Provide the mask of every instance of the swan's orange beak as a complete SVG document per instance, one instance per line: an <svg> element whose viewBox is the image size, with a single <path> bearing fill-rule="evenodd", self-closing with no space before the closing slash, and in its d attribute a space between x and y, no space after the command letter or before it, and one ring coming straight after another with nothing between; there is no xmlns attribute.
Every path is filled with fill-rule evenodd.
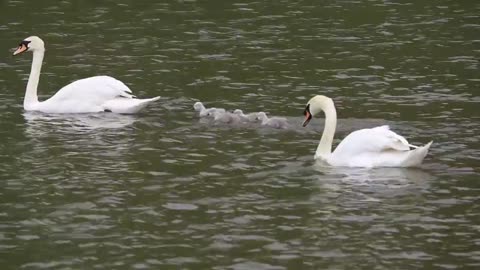
<svg viewBox="0 0 480 270"><path fill-rule="evenodd" d="M306 127L312 118L312 114L310 112L309 107L310 105L308 104L304 111L305 121L303 123L303 127Z"/></svg>
<svg viewBox="0 0 480 270"><path fill-rule="evenodd" d="M14 55L16 55L24 52L27 51L28 47L25 44L21 43L13 54Z"/></svg>

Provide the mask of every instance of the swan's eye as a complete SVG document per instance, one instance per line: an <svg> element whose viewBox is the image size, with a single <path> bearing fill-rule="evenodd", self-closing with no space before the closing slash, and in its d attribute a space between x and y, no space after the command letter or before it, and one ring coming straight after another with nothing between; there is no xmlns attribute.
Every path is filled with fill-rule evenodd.
<svg viewBox="0 0 480 270"><path fill-rule="evenodd" d="M24 45L27 47L30 47L28 46L31 42L32 41L24 40L23 40L19 45L19 46Z"/></svg>

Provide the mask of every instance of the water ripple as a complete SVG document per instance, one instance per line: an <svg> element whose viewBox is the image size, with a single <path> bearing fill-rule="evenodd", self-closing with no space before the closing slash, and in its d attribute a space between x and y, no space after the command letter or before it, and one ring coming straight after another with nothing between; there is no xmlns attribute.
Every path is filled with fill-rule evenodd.
<svg viewBox="0 0 480 270"><path fill-rule="evenodd" d="M66 84L82 77L104 74L120 78L139 96L163 96L159 103L138 115L53 115L22 112L22 101L30 64L30 55L0 60L0 114L2 125L0 151L0 220L0 262L5 269L96 268L268 269L385 268L422 268L475 269L480 264L478 224L479 125L478 56L479 7L473 2L445 1L441 3L374 1L338 1L316 5L302 1L261 2L193 1L142 2L110 1L101 4L18 0L1 4L0 51L9 52L25 35L25 29L44 38L48 47L38 93L43 100ZM334 97L339 117L335 145L353 130L387 124L415 145L435 141L423 167L416 169L352 169L323 167L313 162L313 154L325 122L319 117L307 128L300 127L305 103L315 93ZM199 119L190 107L197 99L216 107L240 108L247 112L262 111L287 118L292 127L286 130L274 130L252 125L227 125Z"/></svg>

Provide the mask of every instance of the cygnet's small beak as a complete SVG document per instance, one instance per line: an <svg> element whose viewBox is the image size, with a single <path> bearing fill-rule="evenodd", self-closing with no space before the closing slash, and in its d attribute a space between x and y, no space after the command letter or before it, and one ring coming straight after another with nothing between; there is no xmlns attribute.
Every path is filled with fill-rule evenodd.
<svg viewBox="0 0 480 270"><path fill-rule="evenodd" d="M14 56L23 52L27 51L28 47L23 43L21 43L18 47L13 54Z"/></svg>

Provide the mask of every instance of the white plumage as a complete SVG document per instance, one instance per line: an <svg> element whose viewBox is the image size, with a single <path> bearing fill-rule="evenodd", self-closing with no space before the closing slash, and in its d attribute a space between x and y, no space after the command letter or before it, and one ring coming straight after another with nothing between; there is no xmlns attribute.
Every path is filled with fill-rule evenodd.
<svg viewBox="0 0 480 270"><path fill-rule="evenodd" d="M33 56L32 67L27 86L24 102L24 109L28 111L39 111L49 113L89 113L109 111L110 112L130 114L138 112L150 103L159 99L159 97L144 99L138 99L133 96L131 91L125 84L118 80L108 76L99 76L91 77L75 81L65 86L50 98L42 102L38 101L37 90L44 53L44 42L36 36L25 38L20 44L14 55L27 51L33 51Z"/></svg>
<svg viewBox="0 0 480 270"><path fill-rule="evenodd" d="M314 157L327 163L333 166L362 167L410 167L420 165L427 154L432 142L429 142L426 146L419 147L409 144L407 140L403 137L390 130L388 125L354 131L344 138L333 152L331 152L332 144L336 126L336 112L333 101L329 98L324 96L315 96L308 102L304 113L306 117L304 124L305 127L314 115L324 111L326 120L323 134Z"/></svg>

